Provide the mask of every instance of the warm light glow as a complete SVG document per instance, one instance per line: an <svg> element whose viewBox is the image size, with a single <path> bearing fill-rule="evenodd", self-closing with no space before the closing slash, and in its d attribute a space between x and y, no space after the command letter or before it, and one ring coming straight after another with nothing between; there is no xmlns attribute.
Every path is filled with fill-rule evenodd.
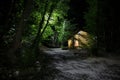
<svg viewBox="0 0 120 80"><path fill-rule="evenodd" d="M79 41L78 40L74 40L74 44L75 48L78 48L79 46Z"/></svg>
<svg viewBox="0 0 120 80"><path fill-rule="evenodd" d="M72 48L72 45L73 43L71 39L69 39L68 42L68 48Z"/></svg>
<svg viewBox="0 0 120 80"><path fill-rule="evenodd" d="M79 31L78 33L74 35L74 41L72 38L68 40L68 48L72 48L74 46L76 48L80 47L81 45L82 47L82 44L88 45L89 39L88 41L89 36L87 32L83 31ZM74 44L74 45L73 46L73 44Z"/></svg>
<svg viewBox="0 0 120 80"><path fill-rule="evenodd" d="M81 43L86 44L88 43L87 39L81 36L79 36L79 41L80 39Z"/></svg>
<svg viewBox="0 0 120 80"><path fill-rule="evenodd" d="M89 35L88 34L87 32L83 31L79 31L78 34L85 36Z"/></svg>
<svg viewBox="0 0 120 80"><path fill-rule="evenodd" d="M78 40L80 35L76 34L75 36L74 34L74 38Z"/></svg>

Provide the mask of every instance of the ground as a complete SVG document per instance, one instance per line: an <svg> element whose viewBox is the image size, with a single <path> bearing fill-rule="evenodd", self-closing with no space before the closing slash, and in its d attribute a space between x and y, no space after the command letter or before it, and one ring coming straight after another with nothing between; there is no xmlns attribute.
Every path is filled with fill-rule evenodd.
<svg viewBox="0 0 120 80"><path fill-rule="evenodd" d="M43 50L40 54L40 60L35 62L34 66L29 66L24 68L24 66L17 68L13 68L12 73L11 71L11 67L9 71L7 67L6 69L4 66L4 69L0 68L0 80L120 80L120 60L119 56L103 57L93 57L81 56L83 55L87 55L88 52L85 50L77 50L79 51L73 50L63 50L60 48L45 48L41 49ZM4 72L1 72L2 71Z"/></svg>
<svg viewBox="0 0 120 80"><path fill-rule="evenodd" d="M90 57L82 59L82 58L77 55L77 56L73 54L74 52L75 51L67 50L62 50L59 48L51 48L53 49L48 49L44 51L45 53L49 55L50 58L51 56L51 60L50 63L51 64L45 65L50 67L47 67L48 69L48 74L50 74L54 77L48 79L46 74L43 76L46 76L42 79L47 80L120 80L120 64L119 60L120 61L119 57ZM49 70L51 68L52 71ZM55 75L52 75L53 74Z"/></svg>

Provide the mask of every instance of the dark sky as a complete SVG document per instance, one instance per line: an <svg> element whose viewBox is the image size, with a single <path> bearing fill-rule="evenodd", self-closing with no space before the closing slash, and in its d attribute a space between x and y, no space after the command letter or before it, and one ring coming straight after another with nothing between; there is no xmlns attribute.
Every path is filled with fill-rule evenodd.
<svg viewBox="0 0 120 80"><path fill-rule="evenodd" d="M8 11L9 7L11 4L11 0L0 0L0 13L6 13Z"/></svg>
<svg viewBox="0 0 120 80"><path fill-rule="evenodd" d="M5 19L7 14L8 14L10 8L11 2L11 0L0 0L0 24L2 24L3 23Z"/></svg>
<svg viewBox="0 0 120 80"><path fill-rule="evenodd" d="M73 19L73 23L78 25L78 29L79 27L81 30L82 26L84 26L84 21L85 23L83 16L84 18L84 12L88 11L87 10L87 8L88 4L84 1L86 0L71 0L70 5L70 9L68 13L68 19L71 19L69 20Z"/></svg>

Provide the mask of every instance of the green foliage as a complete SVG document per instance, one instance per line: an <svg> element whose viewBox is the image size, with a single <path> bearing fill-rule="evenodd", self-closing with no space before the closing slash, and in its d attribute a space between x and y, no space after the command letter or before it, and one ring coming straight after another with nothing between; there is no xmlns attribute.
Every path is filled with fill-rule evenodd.
<svg viewBox="0 0 120 80"><path fill-rule="evenodd" d="M84 17L86 21L86 26L84 28L89 34L90 32L90 36L89 43L88 42L89 46L88 49L90 50L91 54L96 54L97 50L97 15L98 17L97 11L98 7L97 0L87 0L87 2L89 5L88 11L86 13L85 11L85 16Z"/></svg>
<svg viewBox="0 0 120 80"><path fill-rule="evenodd" d="M44 39L42 40L49 39L50 39L49 36L53 35L53 32L51 28L49 27L51 26L48 26L45 31L42 37Z"/></svg>
<svg viewBox="0 0 120 80"><path fill-rule="evenodd" d="M37 49L33 49L33 51L30 47L37 34L38 30L40 26L39 25L42 19L42 17L45 16L45 18L43 22L43 26L41 26L41 29L40 32L41 30L40 34L42 32L47 22L49 16L51 5L54 5L55 6L53 12L51 16L48 24L47 27L44 32L42 36L40 41L42 42L42 40L46 40L45 41L50 39L49 36L53 36L54 35L54 31L51 28L51 26L55 26L55 29L59 36L60 35L62 34L61 31L64 20L64 17L67 16L66 14L69 8L67 4L68 4L69 0L59 0L61 1L57 0L35 0L33 4L34 4L34 8L32 13L31 14L29 20L27 20L27 24L25 25L26 27L24 29L24 33L22 39L23 49L21 55L21 62L24 64L29 65L35 62L36 58L36 52L38 51L34 51ZM47 10L45 14L46 15L43 15L45 9L45 5L46 3L48 4L47 6ZM69 26L70 26L69 22L68 25ZM63 6L66 8L61 7ZM67 34L66 32L65 34Z"/></svg>
<svg viewBox="0 0 120 80"><path fill-rule="evenodd" d="M61 32L61 31L63 27L62 27L64 23L64 17L66 16L68 15L66 15L69 8L68 6L69 0L60 0L57 4L55 9L54 10L50 19L49 22L48 26L45 31L43 35L44 41L46 37L47 40L48 38L48 37L53 35L54 33L52 29L51 30L50 26L55 26L55 29L58 34L58 39L59 37L59 35L60 37L62 33ZM48 13L46 13L45 18L46 21L48 17ZM65 8L62 7L63 5L64 7ZM46 22L47 21L43 22L46 23ZM57 40L59 40L60 43L60 39ZM53 4L54 4L54 3L53 2Z"/></svg>
<svg viewBox="0 0 120 80"><path fill-rule="evenodd" d="M97 25L96 26L97 22L95 21L97 21L96 17L97 19L97 0L87 0L87 1L89 5L88 12L85 12L85 16L84 17L86 21L86 26L84 27L86 31L93 35L96 35Z"/></svg>
<svg viewBox="0 0 120 80"><path fill-rule="evenodd" d="M58 4L56 10L57 10L57 14L58 12L61 16L59 17L63 17L68 15L66 14L69 9L68 2L69 4L70 0L61 0ZM64 5L64 9L63 7Z"/></svg>
<svg viewBox="0 0 120 80"><path fill-rule="evenodd" d="M75 27L76 25L75 24L71 24L70 21L67 21L65 20L62 27L60 33L61 31L59 39L60 42L65 42L69 39L72 34L74 34L74 32L72 31Z"/></svg>
<svg viewBox="0 0 120 80"><path fill-rule="evenodd" d="M55 6L54 7L52 14L48 23L47 28L46 28L44 33L40 39L40 40L44 40L49 39L48 36L50 36L54 34L54 32L51 28L50 26L55 26L55 28L56 32L60 35L62 34L61 31L62 25L65 17L68 10L69 9L68 4L70 0L33 0L33 6L34 4L32 11L29 18L28 16L26 20L24 17L21 16L25 15L23 13L27 14L28 12L25 10L27 9L26 6L31 6L26 4L29 4L25 2L29 2L29 0L25 1L26 0L15 0L15 3L13 7L13 11L11 12L10 17L8 21L8 22L6 20L5 29L4 27L0 29L0 33L5 32L3 41L4 41L3 45L7 45L8 48L8 45L13 46L10 43L16 38L18 38L19 43L21 44L18 44L23 46L18 46L20 47L19 48L23 47L22 48L21 56L19 56L22 62L26 64L28 64L32 62L34 62L36 53L33 51L32 50L30 47L37 34L39 27L41 27L40 31L40 34L45 26L47 22L49 14L50 16L51 6ZM22 24L23 28L21 26L19 27L23 29L21 29L19 30L18 25L22 20L23 22L21 23L25 23L27 24ZM43 16L47 17L44 19L43 24L44 25L40 26L40 22L41 22ZM20 37L18 36L16 37L17 29L18 27L18 31L23 31L24 32L20 32ZM46 11L45 15L44 14L45 8L46 10ZM45 6L47 3L47 7ZM24 47L25 46L24 45L28 45ZM6 24L7 24L7 28L6 25ZM64 5L64 9L63 7ZM24 22L23 20L24 18ZM8 31L7 29L8 27ZM22 33L24 34L21 34ZM13 45L14 47L14 44ZM26 11L26 13L25 12Z"/></svg>

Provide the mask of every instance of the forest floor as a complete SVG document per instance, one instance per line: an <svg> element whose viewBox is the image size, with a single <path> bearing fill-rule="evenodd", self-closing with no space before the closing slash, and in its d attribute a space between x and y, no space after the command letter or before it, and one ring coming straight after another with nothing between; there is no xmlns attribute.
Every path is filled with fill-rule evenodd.
<svg viewBox="0 0 120 80"><path fill-rule="evenodd" d="M0 80L120 80L120 58L119 56L99 57L90 57L86 56L88 52L85 50L63 50L60 48L43 48L43 52L40 53L40 57L39 58L40 60L35 62L34 66L29 66L24 68L24 66L23 66L19 68L15 68L11 71L13 72L9 72L9 70L5 69L4 70L0 68ZM2 71L4 72L1 72ZM9 77L6 77L7 76Z"/></svg>
<svg viewBox="0 0 120 80"><path fill-rule="evenodd" d="M41 72L42 76L40 80L120 80L120 58L118 57L91 57L81 58L85 56L80 57L82 56L79 55L84 55L87 52L85 51L81 51L78 56L73 53L76 53L74 49L74 51L72 50L63 50L59 48L51 48L53 49L48 49L44 50L44 54L45 52L47 56L45 57L44 58L43 63L44 61L44 66L40 68L43 69L43 72Z"/></svg>

